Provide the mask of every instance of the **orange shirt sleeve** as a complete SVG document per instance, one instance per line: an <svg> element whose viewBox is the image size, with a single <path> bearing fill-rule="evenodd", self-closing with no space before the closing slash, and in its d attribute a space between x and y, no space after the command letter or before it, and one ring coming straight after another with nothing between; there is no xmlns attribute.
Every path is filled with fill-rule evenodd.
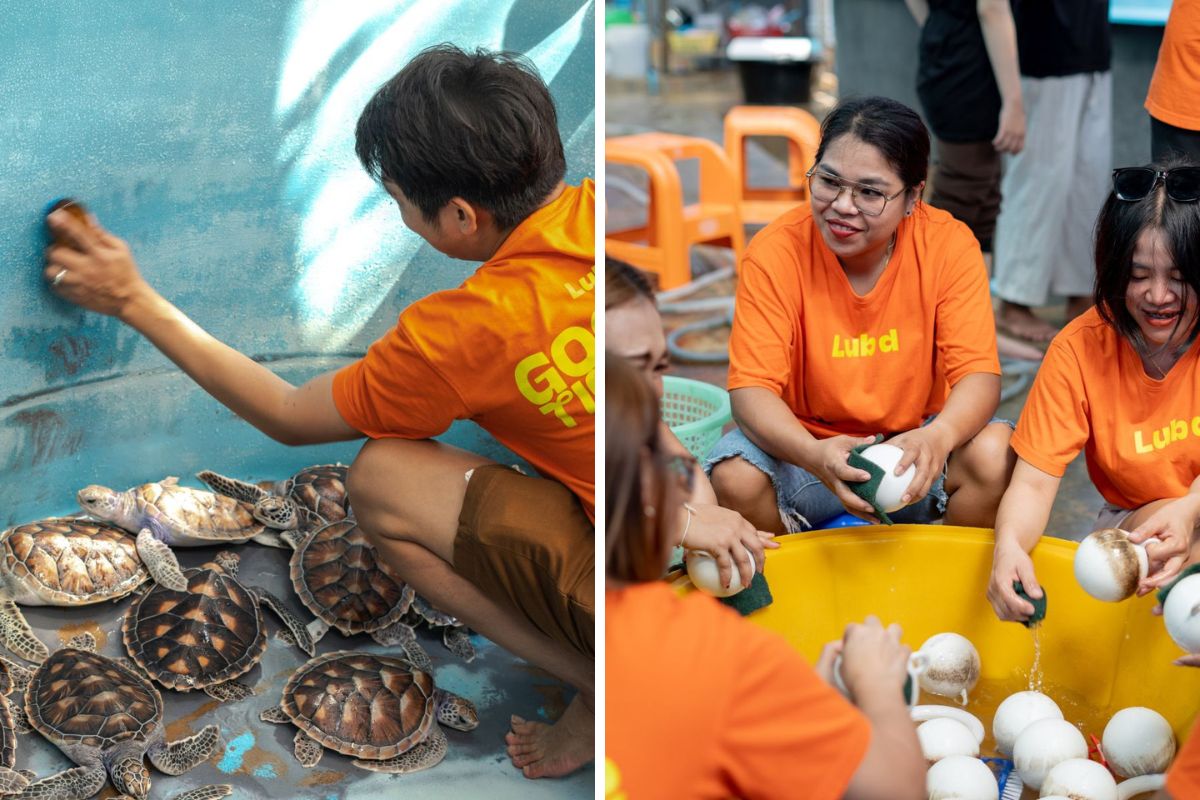
<svg viewBox="0 0 1200 800"><path fill-rule="evenodd" d="M1052 342L1040 367L1021 414L1011 443L1018 456L1047 474L1061 478L1070 463L1085 446L1091 431L1081 366L1075 353L1060 336Z"/></svg>
<svg viewBox="0 0 1200 800"><path fill-rule="evenodd" d="M1000 374L994 318L986 266L976 240L964 225L957 225L952 240L947 243L946 281L938 296L936 312L936 339L947 383L952 387L966 375L975 373Z"/></svg>
<svg viewBox="0 0 1200 800"><path fill-rule="evenodd" d="M718 727L724 733L725 744L717 750L739 796L747 800L786 796L818 798L840 798L864 758L871 736L870 724L864 716L816 674L813 668L792 648L778 636L737 619L737 650L741 659L734 686L709 688L713 691L728 692L727 717Z"/></svg>
<svg viewBox="0 0 1200 800"><path fill-rule="evenodd" d="M799 346L801 332L801 315L794 287L785 286L785 281L796 279L786 269L766 268L753 258L747 256L742 262L736 294L735 309L730 341L730 366L727 385L730 390L749 387L763 387L781 396L793 369L795 349Z"/></svg>
<svg viewBox="0 0 1200 800"><path fill-rule="evenodd" d="M397 438L420 439L442 434L454 421L471 415L466 403L437 367L429 361L408 330L407 310L395 328L371 346L364 358L336 372L333 384L333 396L336 407L347 423L371 438ZM426 318L420 324L429 324Z"/></svg>
<svg viewBox="0 0 1200 800"><path fill-rule="evenodd" d="M1182 800L1200 797L1200 721L1196 722L1187 741L1176 757L1174 762L1167 773L1166 788L1173 800Z"/></svg>

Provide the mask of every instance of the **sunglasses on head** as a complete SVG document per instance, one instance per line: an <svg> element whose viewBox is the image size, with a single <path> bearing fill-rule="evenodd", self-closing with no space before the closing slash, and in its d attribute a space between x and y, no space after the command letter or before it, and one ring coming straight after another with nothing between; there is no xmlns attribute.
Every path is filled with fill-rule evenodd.
<svg viewBox="0 0 1200 800"><path fill-rule="evenodd" d="M1157 171L1148 167L1133 167L1114 169L1113 174L1113 188L1117 198L1123 201L1140 201L1152 193L1160 181L1164 183L1168 197L1177 202L1194 202L1200 199L1200 166L1187 166L1161 171Z"/></svg>

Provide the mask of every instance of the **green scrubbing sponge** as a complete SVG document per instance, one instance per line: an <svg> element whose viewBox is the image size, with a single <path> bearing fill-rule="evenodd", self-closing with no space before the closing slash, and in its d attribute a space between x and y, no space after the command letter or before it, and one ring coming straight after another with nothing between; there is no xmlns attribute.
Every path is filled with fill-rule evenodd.
<svg viewBox="0 0 1200 800"><path fill-rule="evenodd" d="M861 456L861 452L872 445L882 441L883 437L879 435L874 442L858 446L852 449L848 457L849 466L867 471L871 476L868 480L861 482L847 482L847 486L852 492L872 505L876 515L883 524L890 525L894 524L888 515L876 501L876 494L885 475L885 470L876 464Z"/></svg>
<svg viewBox="0 0 1200 800"><path fill-rule="evenodd" d="M1028 628L1034 627L1046 618L1047 604L1047 595L1044 589L1042 598L1038 599L1034 599L1027 594L1020 581L1013 581L1013 587L1015 592L1020 598L1025 600L1033 605L1034 611L1027 619L1022 621L1023 625Z"/></svg>
<svg viewBox="0 0 1200 800"><path fill-rule="evenodd" d="M750 585L745 589L729 597L718 599L735 610L744 617L773 603L773 598L766 580L762 573L756 572Z"/></svg>

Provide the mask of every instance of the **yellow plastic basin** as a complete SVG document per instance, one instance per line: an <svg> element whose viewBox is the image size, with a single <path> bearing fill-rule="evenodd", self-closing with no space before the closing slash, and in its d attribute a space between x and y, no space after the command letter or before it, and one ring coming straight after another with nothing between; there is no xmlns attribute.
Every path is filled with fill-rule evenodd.
<svg viewBox="0 0 1200 800"><path fill-rule="evenodd" d="M916 524L846 528L778 537L782 548L768 551L765 572L775 602L747 618L782 635L813 663L825 642L842 636L845 625L875 613L886 624L900 622L905 643L916 649L932 634L951 630L969 638L980 652L982 667L980 686L990 696L968 707L990 732L994 705L1010 693L1028 688L1034 660L1034 633L1017 623L999 622L986 598L993 548L992 530ZM1200 669L1171 664L1182 652L1170 639L1160 618L1152 615L1153 595L1110 604L1086 596L1073 577L1073 560L1077 543L1045 537L1032 553L1036 571L1048 598L1047 618L1038 629L1043 690L1059 702L1067 719L1099 738L1110 715L1127 706L1149 706L1165 716L1182 742L1200 708ZM694 590L685 576L673 583L680 592ZM920 702L948 702L923 693Z"/></svg>

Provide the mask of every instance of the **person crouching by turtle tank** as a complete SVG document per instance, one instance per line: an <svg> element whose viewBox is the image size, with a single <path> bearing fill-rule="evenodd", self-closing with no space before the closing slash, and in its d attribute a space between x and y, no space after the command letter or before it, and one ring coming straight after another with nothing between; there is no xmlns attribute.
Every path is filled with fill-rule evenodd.
<svg viewBox="0 0 1200 800"><path fill-rule="evenodd" d="M606 347L608 352L623 357L650 381L661 403L664 392L663 376L670 366L666 339L651 287L645 275L624 261L605 257L605 295ZM765 556L764 548L778 548L772 533L758 531L737 512L720 506L708 478L696 462L693 491L684 506L686 514L676 544L682 548L703 550L713 555L717 561L721 585L728 587L735 568L739 573L743 586L749 586L756 570L761 571ZM664 423L661 433L665 444L677 454L688 455L687 448Z"/></svg>
<svg viewBox="0 0 1200 800"><path fill-rule="evenodd" d="M606 359L605 454L606 492L606 796L637 798L803 797L807 800L905 800L925 797L925 764L902 693L910 649L900 643L900 626L883 627L875 617L847 627L844 638L826 645L814 670L782 637L758 627L699 591L680 597L660 579L678 532L695 475L690 461L666 446L654 388L636 369L610 351ZM833 662L841 654L841 675L855 701L853 705L832 687Z"/></svg>
<svg viewBox="0 0 1200 800"><path fill-rule="evenodd" d="M205 333L143 281L127 245L101 228L54 213L48 223L72 245L50 248L45 276L55 294L92 310L116 316L142 333L213 396L270 437L295 445L370 437L350 468L349 489L358 523L417 592L476 631L580 690L554 727L513 717L507 739L510 759L528 777L563 776L593 759L594 621L594 189L590 180L577 187L564 185L565 163L553 99L532 65L520 56L439 45L421 52L373 95L357 122L356 150L361 162L395 201L404 224L444 255L484 264L459 287L415 301L361 360L296 387ZM471 419L547 477L528 477L469 452L430 440L458 419Z"/></svg>
<svg viewBox="0 0 1200 800"><path fill-rule="evenodd" d="M1096 222L1094 306L1064 327L1051 342L1023 408L1012 444L1019 459L996 522L993 567L987 595L1000 620L1025 620L1035 609L1012 590L1015 580L1034 598L1043 597L1029 554L1043 534L1065 469L1083 451L1089 476L1104 500L1092 529L1118 528L1131 532L1130 540L1145 544L1151 567L1136 591L1141 596L1173 580L1186 561L1200 555L1200 381L1200 302L1200 165L1181 159L1113 170L1111 190Z"/></svg>
<svg viewBox="0 0 1200 800"><path fill-rule="evenodd" d="M872 505L850 491L846 483L869 480L870 474L847 464L850 451L881 434L904 452L895 474L915 464L915 475L903 500L908 505L890 516L896 522L928 522L943 516L948 524L990 527L1012 468L1011 423L991 417L999 405L1000 371L987 274L978 242L964 224L919 200L928 168L929 134L914 110L884 97L845 100L827 116L809 182L812 201L778 218L755 236L742 258L731 337L728 387L737 428L717 443L705 462L721 505L735 509L760 530L782 533L811 529L845 511L877 522Z"/></svg>

